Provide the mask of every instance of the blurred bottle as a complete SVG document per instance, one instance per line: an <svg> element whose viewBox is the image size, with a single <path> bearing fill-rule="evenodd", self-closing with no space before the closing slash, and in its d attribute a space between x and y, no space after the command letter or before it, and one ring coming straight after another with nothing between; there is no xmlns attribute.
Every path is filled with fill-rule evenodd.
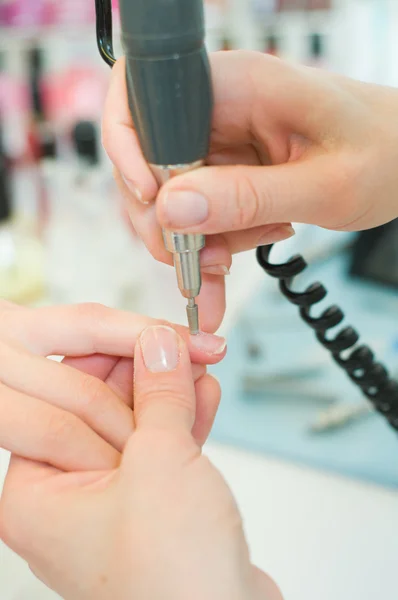
<svg viewBox="0 0 398 600"><path fill-rule="evenodd" d="M37 232L41 235L44 229L48 211L45 173L42 165L42 161L47 159L49 151L55 147L55 136L51 122L47 115L45 96L45 79L44 52L39 46L33 45L28 52L28 72L30 96L30 115L28 131L28 147L29 157L31 164L33 182L36 189L37 204L34 208L34 213L32 217L34 219Z"/></svg>
<svg viewBox="0 0 398 600"><path fill-rule="evenodd" d="M325 43L324 37L320 33L315 33L309 36L309 47L307 64L312 67L325 69L327 66Z"/></svg>
<svg viewBox="0 0 398 600"><path fill-rule="evenodd" d="M267 36L265 42L265 47L264 49L265 53L269 54L273 56L278 56L279 52L279 41L275 34L270 34L272 35Z"/></svg>
<svg viewBox="0 0 398 600"><path fill-rule="evenodd" d="M123 218L111 172L101 161L98 126L89 121L81 121L76 124L72 132L72 141L77 157L72 165L63 164L52 173L49 219L46 230L47 270L48 287L51 299L54 303L73 303L93 301L120 308L137 308L142 283L139 257L141 245L132 234Z"/></svg>
<svg viewBox="0 0 398 600"><path fill-rule="evenodd" d="M43 257L41 245L35 237L27 235L18 228L18 224L12 218L12 171L11 162L5 151L2 139L0 121L0 298L20 303L27 303L39 300L43 294Z"/></svg>
<svg viewBox="0 0 398 600"><path fill-rule="evenodd" d="M223 36L221 43L221 50L226 51L230 51L234 49L233 46L232 40L228 37L226 36L227 35Z"/></svg>

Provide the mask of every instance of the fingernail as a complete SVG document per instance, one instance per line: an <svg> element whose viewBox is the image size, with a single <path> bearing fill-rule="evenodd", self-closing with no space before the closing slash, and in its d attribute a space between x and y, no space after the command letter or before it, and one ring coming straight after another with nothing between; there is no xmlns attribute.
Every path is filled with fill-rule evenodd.
<svg viewBox="0 0 398 600"><path fill-rule="evenodd" d="M148 202L144 199L141 191L135 183L129 179L122 175L122 178L124 182L133 196L135 200L143 204L148 204Z"/></svg>
<svg viewBox="0 0 398 600"><path fill-rule="evenodd" d="M153 373L169 372L174 370L178 367L180 353L179 348L178 337L174 329L164 326L152 326L143 331L140 338L140 343L144 362L147 369Z"/></svg>
<svg viewBox="0 0 398 600"><path fill-rule="evenodd" d="M198 333L200 334L190 336L191 344L199 350L204 352L210 355L218 355L223 353L226 347L226 342L225 338L209 334L203 333Z"/></svg>
<svg viewBox="0 0 398 600"><path fill-rule="evenodd" d="M223 265L216 265L212 266L202 267L202 272L206 274L217 275L221 275L225 276L230 275L230 271L227 266Z"/></svg>
<svg viewBox="0 0 398 600"><path fill-rule="evenodd" d="M295 235L295 231L292 226L288 225L284 225L263 235L258 242L257 246L263 246L272 244L281 241L285 240Z"/></svg>
<svg viewBox="0 0 398 600"><path fill-rule="evenodd" d="M189 191L174 191L172 192L167 192L163 199L163 204L165 216L167 222L167 226L179 228L189 227L201 224L208 218L209 211L207 199L198 193Z"/></svg>

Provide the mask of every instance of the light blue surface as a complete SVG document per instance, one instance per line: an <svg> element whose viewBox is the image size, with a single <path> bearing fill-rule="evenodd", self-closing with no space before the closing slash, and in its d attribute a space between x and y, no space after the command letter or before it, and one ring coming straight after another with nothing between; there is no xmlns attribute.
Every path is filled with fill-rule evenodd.
<svg viewBox="0 0 398 600"><path fill-rule="evenodd" d="M214 439L271 455L392 487L398 487L398 436L381 417L372 415L340 430L316 435L309 432L309 425L326 405L314 400L277 398L268 393L265 387L263 394L250 394L242 392L242 375L250 373L278 373L290 366L299 368L325 358L325 365L317 376L308 376L304 383L318 385L322 390L335 391L341 402L362 402L361 395L315 340L314 335L298 316L296 307L269 291L269 283L265 282L264 287L247 307L238 324L229 336L227 359L213 370L223 387L223 398L213 433ZM307 278L298 282L297 289L302 289L306 283L320 279L332 293L319 305L320 309L336 302L341 306L347 317L345 323L357 328L364 343L369 343L376 353L394 372L398 372L398 293L365 283L349 280L344 276L345 268L344 260L340 257L309 271ZM265 351L265 357L256 361L247 356L247 342L255 339Z"/></svg>

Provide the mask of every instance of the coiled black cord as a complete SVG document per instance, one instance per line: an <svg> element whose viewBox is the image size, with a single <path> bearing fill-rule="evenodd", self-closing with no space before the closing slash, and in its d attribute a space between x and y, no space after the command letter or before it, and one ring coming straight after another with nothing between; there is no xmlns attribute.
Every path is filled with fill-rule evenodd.
<svg viewBox="0 0 398 600"><path fill-rule="evenodd" d="M301 255L296 255L283 264L271 264L268 259L273 245L257 248L257 259L260 265L268 275L278 279L281 292L291 303L299 307L301 317L315 332L317 339L331 354L336 363L343 369L354 383L373 404L378 411L383 414L394 429L398 430L398 382L391 379L387 370L383 365L376 361L373 353L369 347L364 345L357 346L359 335L356 330L349 326L342 329L333 337L329 338L326 335L328 331L341 323L344 318L344 314L338 306L334 305L329 307L318 316L311 316L311 307L324 299L328 292L320 282L313 283L302 292L296 292L291 289L292 280L307 268L307 263ZM349 355L345 357L346 351L351 349Z"/></svg>

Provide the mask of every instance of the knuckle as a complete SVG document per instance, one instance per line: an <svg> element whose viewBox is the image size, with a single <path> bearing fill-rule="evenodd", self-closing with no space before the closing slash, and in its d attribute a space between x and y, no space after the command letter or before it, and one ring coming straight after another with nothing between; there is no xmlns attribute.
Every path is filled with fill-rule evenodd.
<svg viewBox="0 0 398 600"><path fill-rule="evenodd" d="M167 461L167 467L170 463L170 457L180 461L185 461L189 462L192 459L197 458L200 453L199 449L193 442L192 437L188 432L180 431L178 432L159 428L155 430L137 430L129 443L129 451L138 456L145 456L145 468L154 469L154 473L159 473L159 463L163 464Z"/></svg>
<svg viewBox="0 0 398 600"><path fill-rule="evenodd" d="M260 224L260 217L263 211L262 206L264 199L264 195L263 190L261 198L257 188L247 172L247 168L242 168L238 167L236 171L235 180L235 220L233 224L234 229L239 230Z"/></svg>
<svg viewBox="0 0 398 600"><path fill-rule="evenodd" d="M48 422L46 427L43 441L44 447L44 451L52 452L55 449L65 445L66 443L73 442L77 432L80 428L79 426L80 422L77 416L61 410L52 411L48 418Z"/></svg>
<svg viewBox="0 0 398 600"><path fill-rule="evenodd" d="M358 220L367 205L364 188L366 188L366 183L363 179L367 169L362 158L352 156L350 157L344 157L339 161L332 184L333 195L340 200L337 205L333 205L329 219L334 223L334 229L343 229L348 228Z"/></svg>
<svg viewBox="0 0 398 600"><path fill-rule="evenodd" d="M73 307L76 312L78 318L80 318L83 322L87 322L89 326L90 325L96 325L100 321L106 317L108 312L108 308L101 304L97 303L92 303L90 302L77 305Z"/></svg>
<svg viewBox="0 0 398 600"><path fill-rule="evenodd" d="M151 408L154 404L159 405L163 404L175 408L186 410L192 412L191 401L188 394L184 390L176 388L175 386L165 384L153 386L151 383L142 388L140 394L141 398L140 403L141 414L143 414L146 410Z"/></svg>
<svg viewBox="0 0 398 600"><path fill-rule="evenodd" d="M95 414L106 411L111 403L111 395L107 386L102 381L91 376L87 375L82 379L78 405L80 410L79 411L85 418L95 412Z"/></svg>

